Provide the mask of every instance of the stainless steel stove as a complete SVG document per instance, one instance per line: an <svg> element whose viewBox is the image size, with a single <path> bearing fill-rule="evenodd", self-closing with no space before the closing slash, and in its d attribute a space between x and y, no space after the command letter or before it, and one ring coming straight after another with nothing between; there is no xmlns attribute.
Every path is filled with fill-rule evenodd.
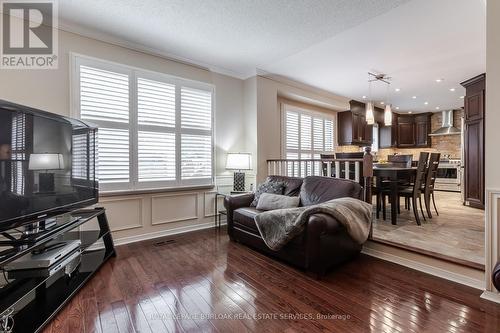
<svg viewBox="0 0 500 333"><path fill-rule="evenodd" d="M441 159L439 163L436 181L435 182L435 189L437 190L444 191L461 192L462 180L461 174L462 172L461 163L461 159Z"/></svg>

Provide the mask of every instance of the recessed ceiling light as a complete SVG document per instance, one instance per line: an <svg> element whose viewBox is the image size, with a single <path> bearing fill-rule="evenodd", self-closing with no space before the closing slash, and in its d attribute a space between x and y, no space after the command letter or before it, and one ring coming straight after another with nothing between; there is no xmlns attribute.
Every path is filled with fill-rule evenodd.
<svg viewBox="0 0 500 333"><path fill-rule="evenodd" d="M436 106L436 110L439 110L440 109L439 105L437 108Z"/></svg>
<svg viewBox="0 0 500 333"><path fill-rule="evenodd" d="M428 102L424 102L424 105L428 105L429 103Z"/></svg>
<svg viewBox="0 0 500 333"><path fill-rule="evenodd" d="M383 105L386 103L382 101L381 100L380 104Z"/></svg>
<svg viewBox="0 0 500 333"><path fill-rule="evenodd" d="M438 84L439 83L443 81L445 79L439 78L435 80Z"/></svg>
<svg viewBox="0 0 500 333"><path fill-rule="evenodd" d="M460 99L464 99L465 96L460 96Z"/></svg>
<svg viewBox="0 0 500 333"><path fill-rule="evenodd" d="M366 99L368 97L366 96L362 96L363 99Z"/></svg>
<svg viewBox="0 0 500 333"><path fill-rule="evenodd" d="M453 88L448 89L452 92L453 92L457 89Z"/></svg>
<svg viewBox="0 0 500 333"><path fill-rule="evenodd" d="M418 97L416 96L412 96L412 99L416 99Z"/></svg>
<svg viewBox="0 0 500 333"><path fill-rule="evenodd" d="M401 109L399 108L401 107L396 107L397 110Z"/></svg>
<svg viewBox="0 0 500 333"><path fill-rule="evenodd" d="M395 91L398 92L402 89L399 88L395 88Z"/></svg>
<svg viewBox="0 0 500 333"><path fill-rule="evenodd" d="M408 111L408 114L412 114L412 111Z"/></svg>

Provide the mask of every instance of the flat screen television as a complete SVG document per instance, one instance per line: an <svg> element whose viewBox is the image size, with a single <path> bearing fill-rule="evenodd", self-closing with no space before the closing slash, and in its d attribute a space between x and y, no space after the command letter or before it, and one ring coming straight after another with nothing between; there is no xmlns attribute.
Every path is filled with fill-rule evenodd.
<svg viewBox="0 0 500 333"><path fill-rule="evenodd" d="M46 217L50 217L97 203L98 199L98 182L96 178L96 144L97 128L81 121L0 100L0 231L14 228Z"/></svg>

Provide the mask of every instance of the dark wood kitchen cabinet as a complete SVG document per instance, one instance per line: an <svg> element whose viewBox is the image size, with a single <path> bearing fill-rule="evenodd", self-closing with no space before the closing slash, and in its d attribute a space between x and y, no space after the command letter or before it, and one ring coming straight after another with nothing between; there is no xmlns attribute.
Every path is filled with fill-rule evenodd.
<svg viewBox="0 0 500 333"><path fill-rule="evenodd" d="M415 147L416 142L415 133L415 126L414 117L410 115L399 115L397 125L397 146L401 148L408 148Z"/></svg>
<svg viewBox="0 0 500 333"><path fill-rule="evenodd" d="M431 119L432 113L426 113L424 114L419 114L414 116L415 146L415 147L422 148L431 147L431 137L428 136L431 132Z"/></svg>
<svg viewBox="0 0 500 333"><path fill-rule="evenodd" d="M339 145L365 145L367 146L372 144L373 136L372 134L373 126L367 124L365 114L365 104L357 101L350 101L351 110L337 113L338 129L338 139Z"/></svg>
<svg viewBox="0 0 500 333"><path fill-rule="evenodd" d="M485 204L484 165L484 134L485 102L486 76L483 74L461 83L466 89L466 94L464 100L464 192L464 196L465 204L477 208L484 209Z"/></svg>
<svg viewBox="0 0 500 333"><path fill-rule="evenodd" d="M386 148L390 148L397 147L397 128L398 114L393 113L392 124L391 126L385 126L383 123L383 118L380 123L379 128L379 148L383 149Z"/></svg>

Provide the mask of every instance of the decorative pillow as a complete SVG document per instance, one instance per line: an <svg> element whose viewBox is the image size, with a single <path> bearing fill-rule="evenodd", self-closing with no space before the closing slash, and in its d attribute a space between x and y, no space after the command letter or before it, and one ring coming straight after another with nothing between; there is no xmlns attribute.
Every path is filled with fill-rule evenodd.
<svg viewBox="0 0 500 333"><path fill-rule="evenodd" d="M284 182L266 181L259 186L255 193L254 199L250 205L254 207L258 205L257 204L262 193L283 194L284 186Z"/></svg>
<svg viewBox="0 0 500 333"><path fill-rule="evenodd" d="M290 196L282 195L267 193L262 193L258 201L256 208L259 210L272 210L279 209L294 208L299 206L300 200L299 196Z"/></svg>

